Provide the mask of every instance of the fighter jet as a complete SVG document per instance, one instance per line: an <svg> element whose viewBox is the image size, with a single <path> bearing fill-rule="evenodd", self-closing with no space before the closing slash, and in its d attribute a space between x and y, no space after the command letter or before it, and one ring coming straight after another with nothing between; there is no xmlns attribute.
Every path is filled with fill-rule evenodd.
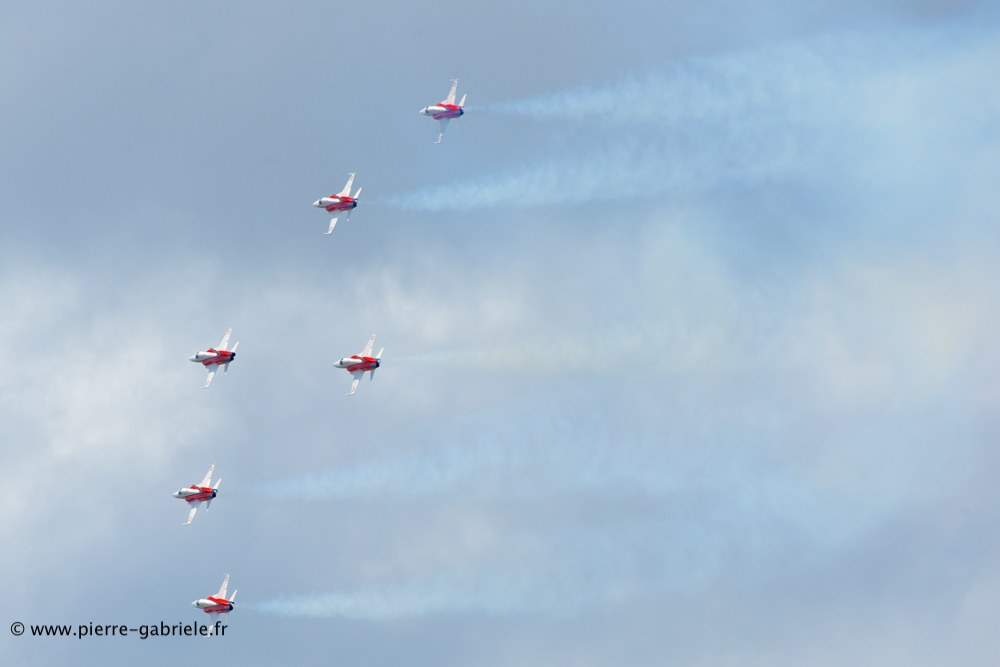
<svg viewBox="0 0 1000 667"><path fill-rule="evenodd" d="M199 352L189 358L190 361L203 364L208 370L208 375L203 388L209 387L219 366L222 365L225 373L227 373L229 365L235 358L236 350L240 342L236 342L231 351L227 349L232 330L230 327L226 332L222 340L216 349L210 348Z"/></svg>
<svg viewBox="0 0 1000 667"><path fill-rule="evenodd" d="M230 598L226 599L226 594L230 576L226 573L218 594L193 601L191 604L208 614L220 614L223 622L228 618L228 613L234 609L234 601L238 591L235 590ZM209 634L211 635L214 625L210 626Z"/></svg>
<svg viewBox="0 0 1000 667"><path fill-rule="evenodd" d="M180 489L173 494L173 497L185 500L190 506L187 520L184 525L191 524L200 505L205 502L205 510L210 509L211 502L217 495L218 488L221 483L221 477L216 481L214 486L211 485L211 477L214 471L214 464L210 466L203 480L198 485L194 485Z"/></svg>
<svg viewBox="0 0 1000 667"><path fill-rule="evenodd" d="M345 369L352 374L353 380L349 395L354 395L357 389L359 383L365 372L370 372L370 380L373 379L374 371L380 367L380 361L384 348L380 349L377 355L373 357L371 355L376 335L372 334L368 342L363 351L356 355L343 358L336 362L336 367Z"/></svg>
<svg viewBox="0 0 1000 667"><path fill-rule="evenodd" d="M358 198L362 189L360 187L354 195L350 197L350 191L355 177L355 173L350 173L347 182L342 190L337 194L321 198L314 202L313 206L324 209L328 212L333 214L326 235L331 235L338 220L338 212L347 211L347 220L350 221L351 211L357 207L358 203Z"/></svg>
<svg viewBox="0 0 1000 667"><path fill-rule="evenodd" d="M466 99L465 94L456 105L455 102L458 82L456 78L451 81L451 87L447 97L442 101L434 105L428 106L420 110L420 114L429 116L439 121L439 133L435 143L441 143L449 121L453 118L458 118L464 115L464 106Z"/></svg>

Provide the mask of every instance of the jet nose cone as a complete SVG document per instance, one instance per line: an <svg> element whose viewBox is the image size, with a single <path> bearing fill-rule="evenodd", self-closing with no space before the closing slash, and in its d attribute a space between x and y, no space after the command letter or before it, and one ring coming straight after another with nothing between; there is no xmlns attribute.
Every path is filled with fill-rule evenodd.
<svg viewBox="0 0 1000 667"><path fill-rule="evenodd" d="M196 600L191 602L191 605L195 607L198 607L198 600Z"/></svg>
<svg viewBox="0 0 1000 667"><path fill-rule="evenodd" d="M313 203L314 208L315 207L321 207L320 200L318 200Z"/></svg>
<svg viewBox="0 0 1000 667"><path fill-rule="evenodd" d="M193 356L189 357L189 361L194 362L198 361L197 359L197 355L191 355Z"/></svg>

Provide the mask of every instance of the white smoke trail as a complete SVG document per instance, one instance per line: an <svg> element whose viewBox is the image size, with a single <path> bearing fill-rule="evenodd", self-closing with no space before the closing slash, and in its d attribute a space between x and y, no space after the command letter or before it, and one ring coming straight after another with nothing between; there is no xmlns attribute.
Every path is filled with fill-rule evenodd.
<svg viewBox="0 0 1000 667"><path fill-rule="evenodd" d="M439 573L425 573L405 582L373 582L350 591L316 592L273 599L250 606L263 613L289 617L389 620L447 614L458 614L571 616L644 596L693 596L734 569L741 581L765 581L779 571L785 574L824 556L831 545L844 545L879 522L888 508L883 501L837 499L781 471L762 481L763 471L746 469L743 464L732 467L717 465L718 476L700 491L674 489L674 495L661 497L662 508L655 517L616 519L614 523L593 522L584 528L561 528L549 535L529 563L497 556L497 563L467 563L467 573L444 580ZM795 545L796 563L777 563L774 557L790 545Z"/></svg>
<svg viewBox="0 0 1000 667"><path fill-rule="evenodd" d="M935 59L924 53L928 42L941 41L951 33L947 30L889 42L873 35L863 38L831 38L808 44L792 44L746 53L691 60L671 66L666 72L637 77L599 89L570 91L488 107L494 113L565 122L589 122L586 145L568 154L564 151L512 170L388 197L386 203L402 208L431 211L495 208L519 209L550 205L574 204L611 207L624 199L650 199L664 195L703 192L730 185L767 186L786 179L815 179L821 182L852 176L857 161L880 144L896 149L925 139L926 132L909 122L893 122L894 101L906 100L909 120L914 110L939 116L931 121L950 123L958 110L981 108L980 88L951 84L964 79L970 64L981 69L983 43L964 36L964 45L934 48ZM996 44L986 43L986 49L997 51Z"/></svg>
<svg viewBox="0 0 1000 667"><path fill-rule="evenodd" d="M569 204L614 206L626 198L647 198L669 192L710 189L726 182L760 183L789 173L806 165L792 136L761 138L759 130L723 139L721 129L716 133L712 146L697 146L685 137L624 138L575 156L558 156L512 172L386 197L385 203L402 208L431 211L467 211L480 208L530 208L545 205Z"/></svg>
<svg viewBox="0 0 1000 667"><path fill-rule="evenodd" d="M847 62L856 62L855 54L842 43L837 46L792 44L765 48L749 53L691 59L670 65L664 72L629 77L616 84L599 88L586 88L485 106L483 112L527 117L539 120L562 121L595 121L614 124L655 123L674 127L691 122L749 126L778 111L782 117L813 113L816 106L838 94L849 75Z"/></svg>
<svg viewBox="0 0 1000 667"><path fill-rule="evenodd" d="M374 581L354 586L348 591L316 592L264 601L251 607L263 613L292 617L388 620L446 614L505 614L574 615L647 595L695 595L735 570L741 582L758 582L815 564L871 531L910 496L906 483L895 490L879 485L867 489L798 466L765 443L789 438L782 426L754 409L752 418L722 429L698 415L675 443L666 426L643 426L664 434L663 440L640 443L610 434L597 420L578 417L571 422L549 406L540 406L537 417L512 413L509 430L492 425L487 434L446 447L413 445L412 455L389 454L322 475L282 480L263 490L269 498L367 500L406 497L475 504L478 494L530 508L564 494L598 494L593 507L609 507L624 502L634 510L650 500L656 511L623 516L615 510L604 518L559 528L533 541L529 559L483 551L463 562L462 573L444 579L439 571L409 572L407 581ZM912 477L895 448L911 449L918 438L902 434L893 415L859 426L850 434L851 457L872 451L886 452L901 480ZM791 549L797 554L793 564L774 557ZM714 406L709 410L722 421L735 418ZM936 441L939 432L921 436Z"/></svg>
<svg viewBox="0 0 1000 667"><path fill-rule="evenodd" d="M608 207L616 200L712 188L728 182L756 183L788 174L807 166L800 146L811 143L801 135L828 116L831 102L844 95L848 79L834 54L825 56L801 45L755 53L691 61L673 66L668 72L634 79L601 89L571 91L488 107L490 112L561 121L595 121L619 125L612 134L594 132L587 136L597 144L575 155L558 155L511 172L389 197L390 205L421 210L467 210L500 206L518 208L574 203L593 204L606 197Z"/></svg>
<svg viewBox="0 0 1000 667"><path fill-rule="evenodd" d="M505 502L534 502L555 497L586 495L601 499L644 498L664 503L686 498L711 498L710 506L725 506L729 522L760 515L781 516L781 520L811 530L810 523L799 514L810 511L830 515L828 525L839 524L836 516L844 504L853 506L854 499L839 497L837 488L816 488L807 474L782 459L783 427L755 409L753 421L743 420L731 433L720 433L710 418L721 414L714 408L702 416L686 415L694 424L673 427L661 423L659 438L631 436L629 426L607 421L607 404L582 409L571 417L552 404L507 414L504 421L489 420L490 427L482 429L483 416L471 416L456 438L446 445L427 440L410 443L405 451L384 452L368 460L325 471L277 480L262 486L261 493L274 500L380 500L388 498L435 498L459 496L471 499L503 498ZM894 495L887 493L885 498L867 500L871 518L897 501ZM827 533L831 539L860 525L852 519ZM860 432L855 437L863 448L868 436ZM880 423L866 426L879 434ZM682 427L683 438L673 432Z"/></svg>
<svg viewBox="0 0 1000 667"><path fill-rule="evenodd" d="M567 451L537 451L537 443L524 442L519 424L511 434L493 432L488 439L472 436L467 441L434 448L430 454L419 449L369 461L341 469L334 469L270 483L263 487L263 492L277 499L304 499L309 500L434 495L459 491L488 493L501 488L505 496L522 498L557 492L602 492L627 478L635 492L655 493L664 481L651 472L639 469L620 456L604 452L600 453L601 463L585 461ZM561 427L556 423L543 429L548 432Z"/></svg>
<svg viewBox="0 0 1000 667"><path fill-rule="evenodd" d="M766 579L773 570L774 541L761 548L761 530L782 545L802 538L800 530L782 525L784 519L773 520L754 515L763 508L751 505L734 517L727 502L714 507L711 500L695 520L680 506L659 518L621 521L555 531L531 552L530 561L499 554L488 563L466 563L462 574L442 576L440 571L413 576L407 581L373 581L348 591L316 592L275 598L243 606L268 614L290 617L389 620L447 614L482 614L491 615L530 614L565 617L611 606L623 600L667 594L682 596L697 594L709 581L716 580L735 556L727 552L732 541L739 543L740 579ZM813 515L808 517L825 529L829 515Z"/></svg>
<svg viewBox="0 0 1000 667"><path fill-rule="evenodd" d="M439 582L421 585L407 584L389 587L378 587L352 592L316 593L282 597L258 603L248 603L243 606L263 613L290 617L323 618L339 617L366 620L386 620L452 613L483 613L501 615L528 611L558 613L558 608L539 591L527 590L523 582L488 580L463 585L453 582Z"/></svg>
<svg viewBox="0 0 1000 667"><path fill-rule="evenodd" d="M456 493L528 500L567 494L667 496L691 485L690 479L700 479L698 486L709 488L730 486L742 467L756 465L747 460L754 448L739 448L722 456L713 434L692 432L682 441L632 434L629 429L607 418L608 405L599 393L590 404L569 414L560 399L531 404L505 414L499 421L495 415L469 415L453 424L448 441L441 443L436 429L430 434L418 436L403 450L388 450L353 464L266 483L260 489L268 498L296 500L348 500L451 495ZM747 425L741 439L763 443L776 439L767 426ZM784 466L778 466L764 476L782 487L792 483Z"/></svg>

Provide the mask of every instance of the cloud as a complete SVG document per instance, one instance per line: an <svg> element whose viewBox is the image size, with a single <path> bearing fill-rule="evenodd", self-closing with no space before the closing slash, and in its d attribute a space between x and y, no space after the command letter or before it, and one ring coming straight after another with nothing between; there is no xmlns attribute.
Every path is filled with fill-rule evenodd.
<svg viewBox="0 0 1000 667"><path fill-rule="evenodd" d="M126 287L84 281L70 271L14 265L0 279L0 308L5 314L5 325L0 336L0 361L6 369L0 380L0 424L7 447L0 483L6 491L2 502L9 539L26 544L24 553L7 555L8 562L32 554L33 566L50 565L116 534L123 499L135 492L135 486L157 478L151 472L185 449L196 435L211 432L211 408L187 400L199 381L185 372L183 351L170 331L162 327ZM149 293L159 292L155 278L141 286Z"/></svg>

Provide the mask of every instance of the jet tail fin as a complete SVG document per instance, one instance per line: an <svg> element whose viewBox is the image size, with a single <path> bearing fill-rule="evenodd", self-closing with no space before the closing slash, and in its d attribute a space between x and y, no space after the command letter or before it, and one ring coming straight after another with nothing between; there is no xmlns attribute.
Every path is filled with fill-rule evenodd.
<svg viewBox="0 0 1000 667"><path fill-rule="evenodd" d="M238 591L238 589L234 589L232 596L229 599L230 603L234 601Z"/></svg>
<svg viewBox="0 0 1000 667"><path fill-rule="evenodd" d="M460 108L464 107L466 100L467 94L464 94L457 106L461 107Z"/></svg>

